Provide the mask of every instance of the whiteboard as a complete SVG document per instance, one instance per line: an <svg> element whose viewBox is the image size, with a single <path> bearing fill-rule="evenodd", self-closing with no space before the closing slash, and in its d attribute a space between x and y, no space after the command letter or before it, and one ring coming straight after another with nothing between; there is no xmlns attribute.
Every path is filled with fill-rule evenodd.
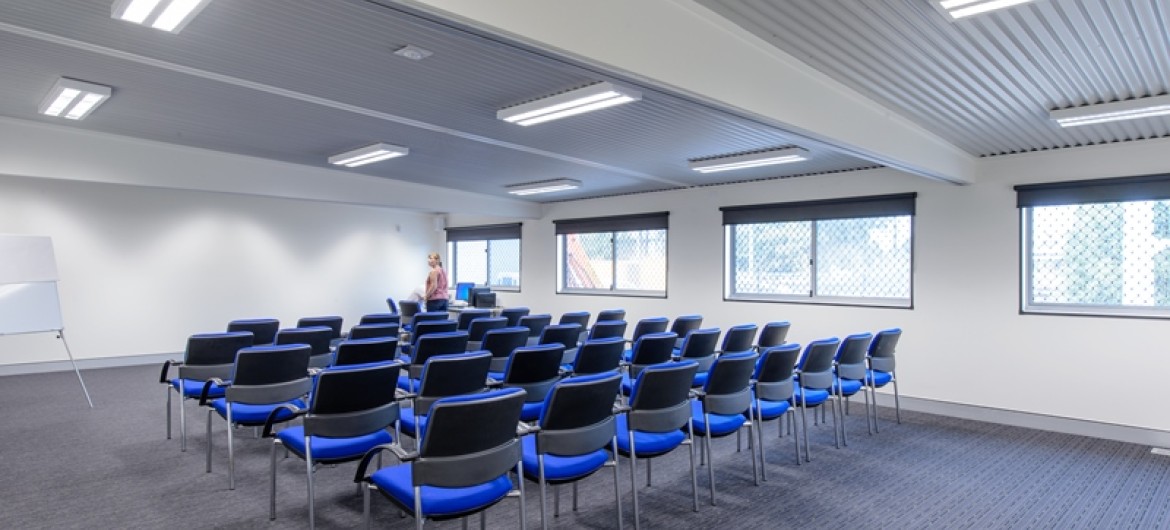
<svg viewBox="0 0 1170 530"><path fill-rule="evenodd" d="M16 283L0 285L0 335L43 332L59 330L63 329L56 282L40 282Z"/></svg>
<svg viewBox="0 0 1170 530"><path fill-rule="evenodd" d="M58 280L58 276L51 238L46 236L39 236L0 234L0 284L35 282L49 282Z"/></svg>

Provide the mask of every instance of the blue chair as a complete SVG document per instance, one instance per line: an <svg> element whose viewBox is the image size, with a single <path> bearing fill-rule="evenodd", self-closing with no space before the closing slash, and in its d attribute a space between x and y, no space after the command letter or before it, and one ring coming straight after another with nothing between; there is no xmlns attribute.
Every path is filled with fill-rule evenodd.
<svg viewBox="0 0 1170 530"><path fill-rule="evenodd" d="M623 528L617 455L616 420L613 413L613 404L622 380L616 372L572 377L559 381L554 385L544 401L535 435L522 438L524 473L526 478L538 483L540 490L540 503L542 528L549 528L546 513L546 484L573 483L573 511L577 509L577 483L606 466L613 467L615 502L618 528ZM554 510L554 516L559 515L559 505Z"/></svg>
<svg viewBox="0 0 1170 530"><path fill-rule="evenodd" d="M303 417L303 426L288 427L273 435L271 421L265 424L263 438L274 438L270 456L270 520L276 519L276 469L278 448L283 447L305 461L310 528L315 528L314 464L331 464L359 460L372 448L391 443L394 439L386 429L393 426L397 434L400 410L395 394L395 385L402 365L386 363L328 369L318 375L308 409L293 409L289 406L282 406L269 415L275 420L281 409L287 409L295 416Z"/></svg>
<svg viewBox="0 0 1170 530"><path fill-rule="evenodd" d="M695 392L697 400L691 402L692 418L692 433L704 437L704 444L700 446L700 464L706 455L712 506L716 506L714 459L711 450L711 438L724 437L747 427L749 436L749 448L755 485L759 485L754 435L752 431L757 422L752 408L751 379L759 355L752 350L720 356L711 367L710 374L702 390Z"/></svg>
<svg viewBox="0 0 1170 530"><path fill-rule="evenodd" d="M474 308L464 308L459 312L458 321L458 330L463 331L468 330L472 322L477 319L484 318L490 318L492 312L490 309Z"/></svg>
<svg viewBox="0 0 1170 530"><path fill-rule="evenodd" d="M603 310L598 313L597 322L610 320L623 321L626 319L626 311L623 309L610 309L606 310Z"/></svg>
<svg viewBox="0 0 1170 530"><path fill-rule="evenodd" d="M576 312L569 312L562 314L558 322L559 325L572 324L578 324L580 327L580 335L577 339L577 342L584 341L589 331L589 322L591 315L588 311L578 311Z"/></svg>
<svg viewBox="0 0 1170 530"><path fill-rule="evenodd" d="M404 390L413 391L418 387L418 381L421 376L424 366L429 358L436 356L453 354L466 352L466 347L469 335L463 331L452 331L448 332L431 333L420 337L408 366L408 373L400 377L398 386Z"/></svg>
<svg viewBox="0 0 1170 530"><path fill-rule="evenodd" d="M717 351L720 354L743 352L755 349L754 345L755 337L758 327L754 324L742 324L730 327L724 335L722 345Z"/></svg>
<svg viewBox="0 0 1170 530"><path fill-rule="evenodd" d="M399 335L399 326L397 323L389 322L387 323L361 324L352 327L347 337L349 339L364 339L390 337L397 338Z"/></svg>
<svg viewBox="0 0 1170 530"><path fill-rule="evenodd" d="M624 395L629 395L633 388L633 381L640 373L646 367L671 361L673 349L677 337L671 332L660 332L645 335L639 338L634 344L627 368L627 373L624 377L622 391Z"/></svg>
<svg viewBox="0 0 1170 530"><path fill-rule="evenodd" d="M900 406L897 379L895 369L895 351L902 332L898 327L880 331L876 334L869 347L867 358L868 368L865 381L867 386L873 394L873 422L875 431L879 431L877 421L876 389L883 387L887 384L893 383L897 424L900 424Z"/></svg>
<svg viewBox="0 0 1170 530"><path fill-rule="evenodd" d="M716 358L715 348L719 339L720 332L719 328L692 329L684 339L678 352L679 359L695 361L699 368L692 386L700 387L706 384L709 371Z"/></svg>
<svg viewBox="0 0 1170 530"><path fill-rule="evenodd" d="M560 364L569 365L575 359L582 327L576 323L560 324L546 326L542 331L536 345L559 344L563 346L563 358Z"/></svg>
<svg viewBox="0 0 1170 530"><path fill-rule="evenodd" d="M795 395L794 375L796 362L800 352L800 344L787 343L782 345L771 347L763 351L758 362L754 376L753 410L761 425L756 431L760 449L762 478L766 481L766 467L765 448L762 437L762 422L787 416L789 431L794 441L797 465L801 464L799 437L795 433L795 408L791 405ZM779 436L783 438L783 421L778 421Z"/></svg>
<svg viewBox="0 0 1170 530"><path fill-rule="evenodd" d="M685 315L677 317L671 325L670 330L678 335L679 339L675 349L681 349L682 343L685 339L688 333L701 328L703 319L702 315Z"/></svg>
<svg viewBox="0 0 1170 530"><path fill-rule="evenodd" d="M503 372L508 359L514 349L527 345L529 337L529 328L516 326L497 329L486 332L478 350L490 352L492 356L490 371L499 373Z"/></svg>
<svg viewBox="0 0 1170 530"><path fill-rule="evenodd" d="M488 377L501 382L504 387L523 388L527 394L520 420L528 422L537 420L540 416L546 397L554 384L561 378L560 369L564 346L558 343L542 345L518 347L512 352L502 374L498 374L489 372Z"/></svg>
<svg viewBox="0 0 1170 530"><path fill-rule="evenodd" d="M359 321L359 325L372 324L388 324L392 323L401 326L401 316L395 312L391 313L375 313L363 315Z"/></svg>
<svg viewBox="0 0 1170 530"><path fill-rule="evenodd" d="M693 511L698 511L697 484L691 415L690 394L691 386L697 367L692 361L665 363L645 368L639 375L634 384L628 407L619 408L623 413L617 417L617 444L619 454L629 458L632 487L631 495L633 504L635 527L639 527L639 508L637 492L637 460L650 459L665 455L682 445L687 445L690 453ZM652 477L648 466L647 486L651 485Z"/></svg>
<svg viewBox="0 0 1170 530"><path fill-rule="evenodd" d="M521 441L518 436L520 412L524 401L524 391L511 388L479 394L444 398L434 403L417 451L408 453L400 445L388 444L371 450L362 461L354 482L364 482L368 485L363 490L363 511L366 527L370 526L370 491L379 491L396 506L415 518L417 528L421 529L425 519L442 520L462 517L476 513L481 513L481 526L486 526L482 512L512 494L519 496L520 527L526 529ZM401 463L374 471L367 477L366 470L373 457L385 450L391 450ZM518 478L518 487L514 487L509 475L514 469Z"/></svg>
<svg viewBox="0 0 1170 530"><path fill-rule="evenodd" d="M185 401L199 399L204 390L205 383L211 379L230 380L236 357L238 351L253 345L254 336L249 330L237 332L198 334L189 336L182 361L166 361L163 365L159 382L167 386L166 420L167 424L167 439L171 439L172 433L172 392L179 394L179 406L181 441L181 451L186 452L187 433L185 417ZM224 389L216 384L206 390L209 397L218 398L224 396ZM169 378L170 367L177 367L177 377Z"/></svg>
<svg viewBox="0 0 1170 530"><path fill-rule="evenodd" d="M529 315L531 311L526 307L512 307L501 310L499 316L507 319L507 325L504 327L515 327L520 325L519 322L521 317Z"/></svg>
<svg viewBox="0 0 1170 530"><path fill-rule="evenodd" d="M529 329L529 334L528 345L537 345L544 328L551 324L552 318L550 314L539 314L537 315L526 315L519 318L518 325Z"/></svg>
<svg viewBox="0 0 1170 530"><path fill-rule="evenodd" d="M341 338L343 319L341 316L333 315L327 316L305 317L298 320L296 328L307 328L320 326L324 326L330 328L331 332L330 340L338 340Z"/></svg>
<svg viewBox="0 0 1170 530"><path fill-rule="evenodd" d="M866 354L873 337L872 333L862 333L847 336L840 342L834 361L834 380L832 390L838 403L842 408L840 431L843 445L848 446L845 417L848 413L849 398L864 389L864 385L867 375ZM869 413L870 407L869 392L864 392L867 427L869 434L873 434Z"/></svg>
<svg viewBox="0 0 1170 530"><path fill-rule="evenodd" d="M344 366L377 363L386 363L393 362L397 359L398 342L397 338L383 337L367 339L348 339L340 343L337 347L333 366Z"/></svg>
<svg viewBox="0 0 1170 530"><path fill-rule="evenodd" d="M398 303L397 308L401 318L400 325L403 330L409 332L412 328L414 316L423 311L420 302L412 300L403 300Z"/></svg>
<svg viewBox="0 0 1170 530"><path fill-rule="evenodd" d="M666 332L669 321L666 317L653 317L643 319L637 322L634 328L631 339L628 341L632 344L636 343L639 339L648 334L661 333ZM628 360L632 357L632 349L627 351L624 357Z"/></svg>
<svg viewBox="0 0 1170 530"><path fill-rule="evenodd" d="M587 340L579 349L570 371L573 375L581 375L601 373L616 373L620 370L625 343L623 338L619 337L604 338Z"/></svg>
<svg viewBox="0 0 1170 530"><path fill-rule="evenodd" d="M227 333L247 331L253 334L253 345L265 345L272 344L275 340L276 333L279 329L279 320L274 318L257 318L253 319L240 319L230 321L227 327Z"/></svg>
<svg viewBox="0 0 1170 530"><path fill-rule="evenodd" d="M628 323L623 320L606 320L606 321L597 321L589 331L586 340L590 340L612 338L624 338Z"/></svg>
<svg viewBox="0 0 1170 530"><path fill-rule="evenodd" d="M826 404L832 396L831 390L835 379L833 372L833 362L839 341L836 337L811 341L807 344L795 371L795 380L797 381L796 394L793 399L793 404L801 410L801 428L803 432L805 449L805 461L811 461L808 436L808 428L806 410ZM840 447L839 433L837 427L837 413L834 400L833 405L834 436L836 445Z"/></svg>
<svg viewBox="0 0 1170 530"><path fill-rule="evenodd" d="M778 322L768 322L760 332L756 346L756 350L761 353L768 348L785 344L787 336L791 326L788 321L780 321Z"/></svg>
<svg viewBox="0 0 1170 530"><path fill-rule="evenodd" d="M488 373L487 369L490 364L490 354L483 352L467 352L463 353L438 355L428 359L418 380L417 389L409 407L402 408L401 431L415 437L416 441L426 422L426 418L432 405L437 400L445 397L483 392L487 389Z"/></svg>
<svg viewBox="0 0 1170 530"><path fill-rule="evenodd" d="M389 309L391 313L396 314L400 314L398 305L392 297L387 297L386 300Z"/></svg>
<svg viewBox="0 0 1170 530"><path fill-rule="evenodd" d="M312 326L314 327L282 329L276 335L275 345L281 345L304 344L310 346L311 350L310 367L315 368L324 368L330 366L334 360L331 348L333 330L326 326Z"/></svg>
<svg viewBox="0 0 1170 530"><path fill-rule="evenodd" d="M303 399L311 389L312 383L308 373L311 348L303 343L271 346L260 346L241 349L237 354L230 382L212 379L205 384L200 399L201 406L209 406L207 417L207 472L211 472L212 462L212 415L217 414L227 421L227 431L229 463L229 489L234 489L234 428L238 426L249 426L258 427L292 419L293 413L284 404L300 410L306 406ZM225 388L224 397L209 400L209 391L214 383Z"/></svg>
<svg viewBox="0 0 1170 530"><path fill-rule="evenodd" d="M475 351L481 349L484 338L487 332L496 329L501 329L507 327L507 319L500 317L488 317L486 318L478 318L472 321L467 329L469 336L468 351Z"/></svg>
<svg viewBox="0 0 1170 530"><path fill-rule="evenodd" d="M405 356L409 358L413 356L413 351L421 338L430 334L443 333L448 333L457 331L457 323L452 320L445 320L432 320L416 321L414 325L414 331L410 334L408 342L401 345L400 349Z"/></svg>

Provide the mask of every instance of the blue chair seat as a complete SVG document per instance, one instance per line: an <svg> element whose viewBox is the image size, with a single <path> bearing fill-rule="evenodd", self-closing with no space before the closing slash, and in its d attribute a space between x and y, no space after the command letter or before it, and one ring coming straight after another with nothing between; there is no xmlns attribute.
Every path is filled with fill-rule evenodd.
<svg viewBox="0 0 1170 530"><path fill-rule="evenodd" d="M863 385L861 381L856 380L842 379L840 386L840 392L838 392L838 384L835 382L832 390L834 394L840 393L841 395L850 396L855 394L860 391Z"/></svg>
<svg viewBox="0 0 1170 530"><path fill-rule="evenodd" d="M728 435L736 431L746 422L746 418L741 414L730 415L714 414L709 415L711 421L710 430L712 436L716 437ZM702 403L698 401L691 401L692 415L692 425L696 434L709 432L707 423L703 413Z"/></svg>
<svg viewBox="0 0 1170 530"><path fill-rule="evenodd" d="M205 383L204 381L187 379L172 378L170 381L171 386L180 392L184 397L193 398L197 398L201 396L202 389ZM225 388L213 383L209 391L209 397L214 398L221 398L225 396Z"/></svg>
<svg viewBox="0 0 1170 530"><path fill-rule="evenodd" d="M628 396L632 393L633 383L628 373L623 373L621 383L621 393Z"/></svg>
<svg viewBox="0 0 1170 530"><path fill-rule="evenodd" d="M418 390L420 386L421 382L417 379L412 379L407 375L404 374L399 376L397 384L398 388L405 390L410 391L412 390L412 382L413 384L413 390Z"/></svg>
<svg viewBox="0 0 1170 530"><path fill-rule="evenodd" d="M544 401L539 401L537 402L527 402L523 405L520 418L521 420L526 422L538 420L544 407Z"/></svg>
<svg viewBox="0 0 1170 530"><path fill-rule="evenodd" d="M494 480L474 486L459 488L447 488L431 486L423 486L421 504L424 517L452 516L475 511L491 505L505 497L513 487L507 473ZM414 502L414 490L412 484L412 471L410 465L404 464L380 469L372 474L370 478L381 490L409 512L413 512Z"/></svg>
<svg viewBox="0 0 1170 530"><path fill-rule="evenodd" d="M818 405L828 400L830 393L826 390L808 389L804 391L798 386L794 388L794 395L791 402L795 405L801 403L802 399L802 393L806 393L805 400L806 404L810 406Z"/></svg>
<svg viewBox="0 0 1170 530"><path fill-rule="evenodd" d="M627 362L629 362L632 360L632 356L633 352L632 349L625 349L622 354L622 359Z"/></svg>
<svg viewBox="0 0 1170 530"><path fill-rule="evenodd" d="M763 420L769 420L783 415L791 408L791 404L786 401L776 401L760 400L758 409L754 400L752 406L756 414Z"/></svg>
<svg viewBox="0 0 1170 530"><path fill-rule="evenodd" d="M425 430L427 419L426 415L419 417L417 422L412 408L402 408L400 412L400 431L416 436L420 430Z"/></svg>
<svg viewBox="0 0 1170 530"><path fill-rule="evenodd" d="M588 475L600 469L608 459L608 453L603 449L585 455L575 456L558 456L550 454L545 454L545 476L547 481L553 482L574 480ZM535 437L527 436L521 439L523 452L522 458L525 475L534 480L539 480L539 471Z"/></svg>
<svg viewBox="0 0 1170 530"><path fill-rule="evenodd" d="M866 380L868 381L872 379L875 386L880 387L889 383L892 379L892 375L888 372L872 370L867 370Z"/></svg>
<svg viewBox="0 0 1170 530"><path fill-rule="evenodd" d="M392 443L392 435L383 429L373 433L356 437L337 438L313 436L311 441L314 461L342 461L360 458L370 449L378 445ZM281 430L276 436L288 449L304 459L305 449L304 429L301 425Z"/></svg>
<svg viewBox="0 0 1170 530"><path fill-rule="evenodd" d="M683 442L686 438L686 434L681 429L664 433L650 433L635 431L634 436L635 447L637 457L650 457L668 453ZM618 415L617 420L617 439L619 453L629 455L630 440L626 415Z"/></svg>
<svg viewBox="0 0 1170 530"><path fill-rule="evenodd" d="M272 404L255 404L233 403L232 408L232 419L236 424L251 425L263 425L272 411L281 405L289 404L301 409L308 408L302 399L296 399L287 402ZM211 407L222 417L227 418L227 400L222 398L211 401ZM283 408L277 416L277 421L283 421L289 419L293 413Z"/></svg>
<svg viewBox="0 0 1170 530"><path fill-rule="evenodd" d="M493 380L502 382L504 380L505 376L504 372L493 372L489 371L487 375Z"/></svg>
<svg viewBox="0 0 1170 530"><path fill-rule="evenodd" d="M694 387L698 387L705 386L708 380L709 372L698 372L694 377L692 385Z"/></svg>

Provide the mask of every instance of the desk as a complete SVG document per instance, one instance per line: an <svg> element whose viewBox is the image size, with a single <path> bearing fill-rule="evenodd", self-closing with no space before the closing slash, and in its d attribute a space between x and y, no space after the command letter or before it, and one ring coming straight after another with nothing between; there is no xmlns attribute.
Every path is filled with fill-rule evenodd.
<svg viewBox="0 0 1170 530"><path fill-rule="evenodd" d="M505 308L502 306L497 306L486 308L479 308L469 305L460 307L450 306L450 304L447 311L453 320L458 320L461 313L468 309L488 309L492 317L498 317Z"/></svg>

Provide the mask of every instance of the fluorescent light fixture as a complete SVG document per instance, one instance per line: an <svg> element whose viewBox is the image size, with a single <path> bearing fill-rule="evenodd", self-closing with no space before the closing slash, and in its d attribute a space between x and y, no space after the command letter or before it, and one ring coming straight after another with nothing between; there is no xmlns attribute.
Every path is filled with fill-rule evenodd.
<svg viewBox="0 0 1170 530"><path fill-rule="evenodd" d="M409 148L383 143L378 143L328 157L329 163L352 168L388 159L408 155Z"/></svg>
<svg viewBox="0 0 1170 530"><path fill-rule="evenodd" d="M1055 110L1049 112L1050 118L1056 121L1061 127L1070 127L1115 121L1170 115L1170 95L1159 96Z"/></svg>
<svg viewBox="0 0 1170 530"><path fill-rule="evenodd" d="M523 126L527 126L604 108L641 99L641 92L617 86L608 82L599 82L581 88L560 93L503 109L497 111L497 118L505 121Z"/></svg>
<svg viewBox="0 0 1170 530"><path fill-rule="evenodd" d="M954 19L957 19L1030 2L1034 0L942 0L937 3Z"/></svg>
<svg viewBox="0 0 1170 530"><path fill-rule="evenodd" d="M701 173L709 173L796 162L806 160L807 150L797 147L754 152L743 154L726 156L688 161L690 168Z"/></svg>
<svg viewBox="0 0 1170 530"><path fill-rule="evenodd" d="M506 187L509 194L521 196L543 193L555 192L579 188L583 184L579 181L571 179L556 179L552 180L512 185Z"/></svg>
<svg viewBox="0 0 1170 530"><path fill-rule="evenodd" d="M61 117L72 120L79 120L85 118L99 105L111 96L113 90L109 87L67 78L59 78L39 105L39 112L48 116Z"/></svg>
<svg viewBox="0 0 1170 530"><path fill-rule="evenodd" d="M173 33L179 33L211 0L116 0L112 7L111 14L113 18L148 26Z"/></svg>

